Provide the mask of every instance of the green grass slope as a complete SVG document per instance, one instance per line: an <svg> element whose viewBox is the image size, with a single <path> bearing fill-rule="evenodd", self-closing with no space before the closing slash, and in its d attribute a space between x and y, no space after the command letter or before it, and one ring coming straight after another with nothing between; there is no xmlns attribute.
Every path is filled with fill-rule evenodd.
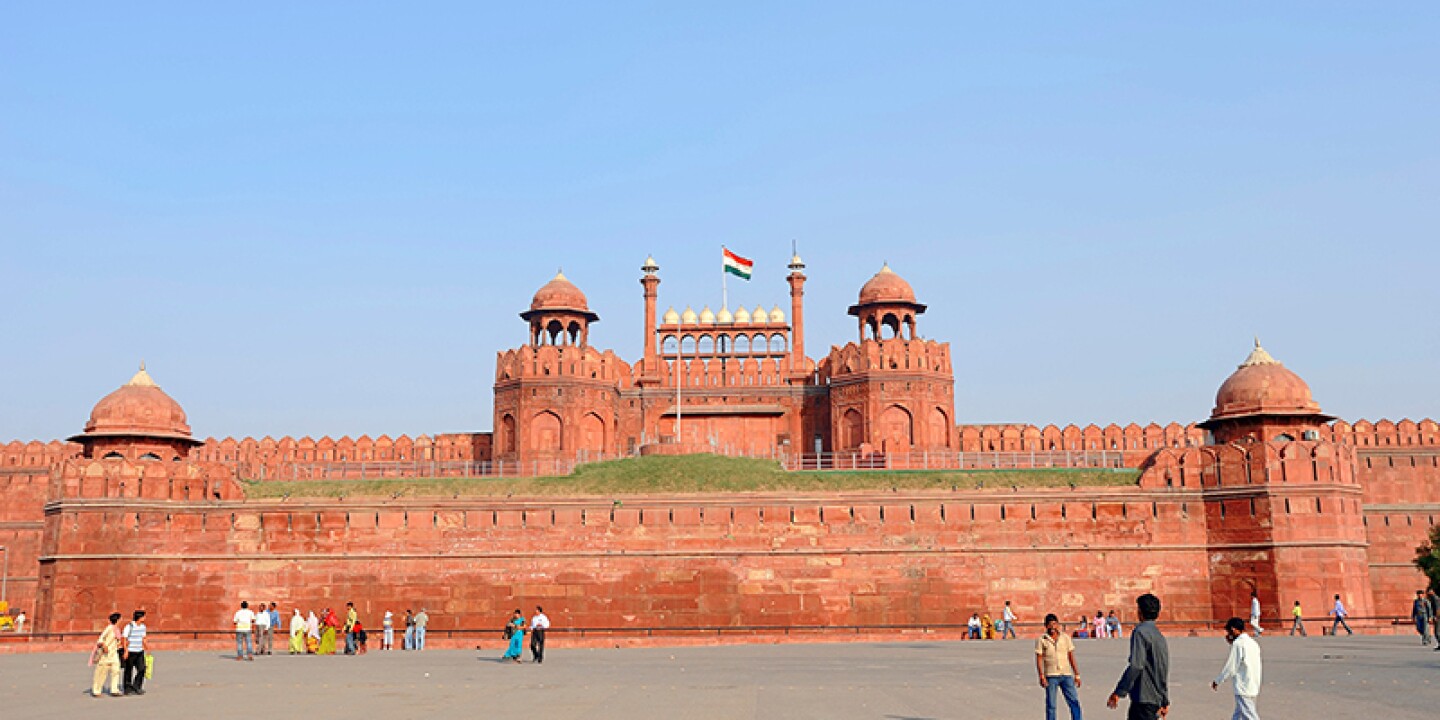
<svg viewBox="0 0 1440 720"><path fill-rule="evenodd" d="M428 496L560 496L738 492L842 492L846 491L999 488L1003 487L1134 486L1138 479L1138 470L1081 469L989 470L887 470L786 472L773 460L701 455L639 457L584 465L566 476L519 478L426 478L276 482L244 482L247 497Z"/></svg>

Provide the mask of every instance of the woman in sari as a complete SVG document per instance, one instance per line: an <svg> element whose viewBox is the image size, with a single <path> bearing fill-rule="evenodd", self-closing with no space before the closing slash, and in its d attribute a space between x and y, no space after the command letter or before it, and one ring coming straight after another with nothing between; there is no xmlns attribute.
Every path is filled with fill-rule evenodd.
<svg viewBox="0 0 1440 720"><path fill-rule="evenodd" d="M289 654L305 654L305 644L306 622L305 618L301 616L299 608L294 608L289 628L290 633Z"/></svg>
<svg viewBox="0 0 1440 720"><path fill-rule="evenodd" d="M312 610L308 615L306 623L306 632L305 645L307 653L312 654L318 653L320 637L319 625L319 621L316 615Z"/></svg>
<svg viewBox="0 0 1440 720"><path fill-rule="evenodd" d="M521 657L523 649L523 641L525 633L526 621L521 610L516 609L507 625L507 629L509 633L509 645L501 660L511 660L516 663L521 663Z"/></svg>
<svg viewBox="0 0 1440 720"><path fill-rule="evenodd" d="M339 625L339 620L330 608L326 608L322 622L322 632L319 649L319 654L324 655L334 655L336 647L336 630Z"/></svg>

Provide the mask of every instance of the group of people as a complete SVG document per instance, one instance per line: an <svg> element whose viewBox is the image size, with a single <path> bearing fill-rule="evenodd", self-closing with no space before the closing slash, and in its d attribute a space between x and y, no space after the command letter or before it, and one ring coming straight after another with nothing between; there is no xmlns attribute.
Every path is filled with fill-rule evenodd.
<svg viewBox="0 0 1440 720"><path fill-rule="evenodd" d="M965 635L966 639L999 639L1016 638L1014 627L1018 618L1013 611L1010 601L1006 600L999 621L993 620L988 612L983 614L973 613L967 622L967 631Z"/></svg>
<svg viewBox="0 0 1440 720"><path fill-rule="evenodd" d="M294 608L289 623L289 654L334 655L342 642L344 655L362 655L368 652L369 635L352 602L347 602L343 619L331 608L325 607L319 616L313 610L304 616L299 608ZM242 601L233 619L237 660L253 660L254 655L273 655L274 636L282 629L277 603L261 603L253 611L247 601ZM404 619L403 650L424 650L429 617L426 608L422 608L418 614L406 609ZM393 650L395 635L393 612L385 611L382 622L381 650Z"/></svg>
<svg viewBox="0 0 1440 720"><path fill-rule="evenodd" d="M543 663L546 634L550 626L550 619L544 614L543 607L536 605L534 616L527 621L521 609L515 609L503 630L504 637L508 640L506 651L502 656L502 661L510 661L518 664L522 662L524 639L528 629L530 636L530 648L533 663Z"/></svg>
<svg viewBox="0 0 1440 720"><path fill-rule="evenodd" d="M1010 601L1005 602L999 621L993 621L988 613L973 613L967 622L967 630L964 636L968 639L999 639L1016 638L1015 625L1018 619L1012 609ZM1097 611L1093 621L1082 614L1072 634L1073 638L1124 638L1123 631L1119 618L1112 609L1107 615L1104 611Z"/></svg>
<svg viewBox="0 0 1440 720"><path fill-rule="evenodd" d="M1077 626L1073 634L1074 638L1103 639L1123 639L1123 629L1116 612L1112 610L1107 614L1103 611L1097 611L1093 620L1083 615L1079 618Z"/></svg>
<svg viewBox="0 0 1440 720"><path fill-rule="evenodd" d="M1127 666L1107 700L1107 707L1115 709L1122 698L1129 698L1128 720L1153 720L1167 716L1169 711L1168 678L1169 662L1168 645L1156 622L1161 612L1161 601L1154 595L1148 593L1139 597L1136 603L1140 622L1132 631ZM1052 613L1045 617L1045 632L1036 642L1035 654L1040 686L1046 690L1046 719L1056 720L1059 696L1064 698L1072 720L1083 719L1077 690L1082 683L1072 638L1063 631L1058 616ZM1232 720L1258 720L1257 699L1263 677L1259 644L1245 632L1245 621L1236 616L1227 620L1224 632L1230 649L1226 662L1211 684L1212 691L1233 680L1235 701Z"/></svg>
<svg viewBox="0 0 1440 720"><path fill-rule="evenodd" d="M91 693L93 697L102 697L108 683L110 696L141 695L145 694L144 683L151 673L153 660L148 655L148 629L144 621L146 613L142 610L134 610L131 621L123 627L118 626L123 614L116 612L108 616L108 623L99 636L90 656L90 665L94 667Z"/></svg>
<svg viewBox="0 0 1440 720"><path fill-rule="evenodd" d="M1422 646L1430 646L1434 640L1435 651L1440 651L1440 595L1436 595L1435 589L1431 588L1426 590L1417 590L1415 599L1413 603L1411 616L1422 639Z"/></svg>
<svg viewBox="0 0 1440 720"><path fill-rule="evenodd" d="M1335 635L1342 626L1350 636L1354 634L1348 623L1347 619L1349 614L1339 594L1335 594L1332 608L1326 615L1333 618L1330 634ZM1300 600L1296 600L1291 610L1292 621L1289 635L1293 636L1298 633L1302 637L1308 636L1304 622L1304 615ZM1262 612L1257 592L1252 589L1250 608L1250 624L1254 631L1256 637L1263 635L1264 631L1260 624Z"/></svg>

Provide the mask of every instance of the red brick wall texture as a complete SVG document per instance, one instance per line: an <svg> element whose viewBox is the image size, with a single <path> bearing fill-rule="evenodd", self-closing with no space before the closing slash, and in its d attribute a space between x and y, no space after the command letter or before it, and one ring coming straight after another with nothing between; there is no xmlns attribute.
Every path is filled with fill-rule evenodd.
<svg viewBox="0 0 1440 720"><path fill-rule="evenodd" d="M1128 617L1135 594L1156 592L1175 621L1204 621L1244 613L1251 589L1258 590L1268 615L1281 616L1296 599L1318 616L1338 592L1356 615L1402 614L1421 579L1408 561L1432 519L1403 509L1405 498L1440 485L1432 451L1380 456L1324 441L1162 450L1143 473L1140 487L815 495L706 495L610 499L330 500L244 500L225 465L70 461L52 472L0 475L29 506L7 505L8 532L29 548L31 590L38 630L83 632L114 608L146 607L159 627L222 630L240 598L307 607L353 601L367 614L427 606L438 629L488 627L511 609L539 604L568 627L675 627L963 623L971 612L996 611L1008 599L1026 619L1054 610L1068 618L1115 608ZM52 504L44 514L37 486L43 481ZM1370 503L1377 491L1398 502Z"/></svg>

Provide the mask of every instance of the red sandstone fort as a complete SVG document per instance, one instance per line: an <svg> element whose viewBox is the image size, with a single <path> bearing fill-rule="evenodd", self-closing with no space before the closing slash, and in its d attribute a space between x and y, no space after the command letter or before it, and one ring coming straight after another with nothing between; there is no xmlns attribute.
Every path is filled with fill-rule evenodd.
<svg viewBox="0 0 1440 720"><path fill-rule="evenodd" d="M1208 420L1192 424L1067 427L957 425L949 344L920 338L915 328L926 311L909 284L886 266L864 284L853 307L858 336L816 361L804 353L804 264L796 256L788 267L789 307L658 312L659 269L651 259L642 266L644 356L633 363L590 344L597 316L581 291L561 274L541 287L524 313L528 342L496 358L494 433L345 438L195 439L184 411L144 370L97 403L79 435L62 441L0 444L0 544L7 546L10 606L27 610L36 632L90 631L109 611L145 607L155 629L222 629L240 598L313 607L353 600L365 615L426 605L436 630L496 626L511 608L544 604L558 626L599 628L770 627L963 624L970 614L1011 600L1024 618L1132 609L1132 597L1147 590L1163 596L1170 620L1200 622L1242 613L1254 588L1270 617L1300 600L1310 615L1321 615L1338 592L1356 616L1404 614L1423 578L1410 561L1440 511L1440 427L1433 421L1342 422L1323 413L1304 381L1257 345L1220 387ZM783 494L779 493L557 498L378 497L246 499L240 480L551 473L588 461L642 454L693 452L775 457L791 468L1123 467L1140 469L1137 486Z"/></svg>

